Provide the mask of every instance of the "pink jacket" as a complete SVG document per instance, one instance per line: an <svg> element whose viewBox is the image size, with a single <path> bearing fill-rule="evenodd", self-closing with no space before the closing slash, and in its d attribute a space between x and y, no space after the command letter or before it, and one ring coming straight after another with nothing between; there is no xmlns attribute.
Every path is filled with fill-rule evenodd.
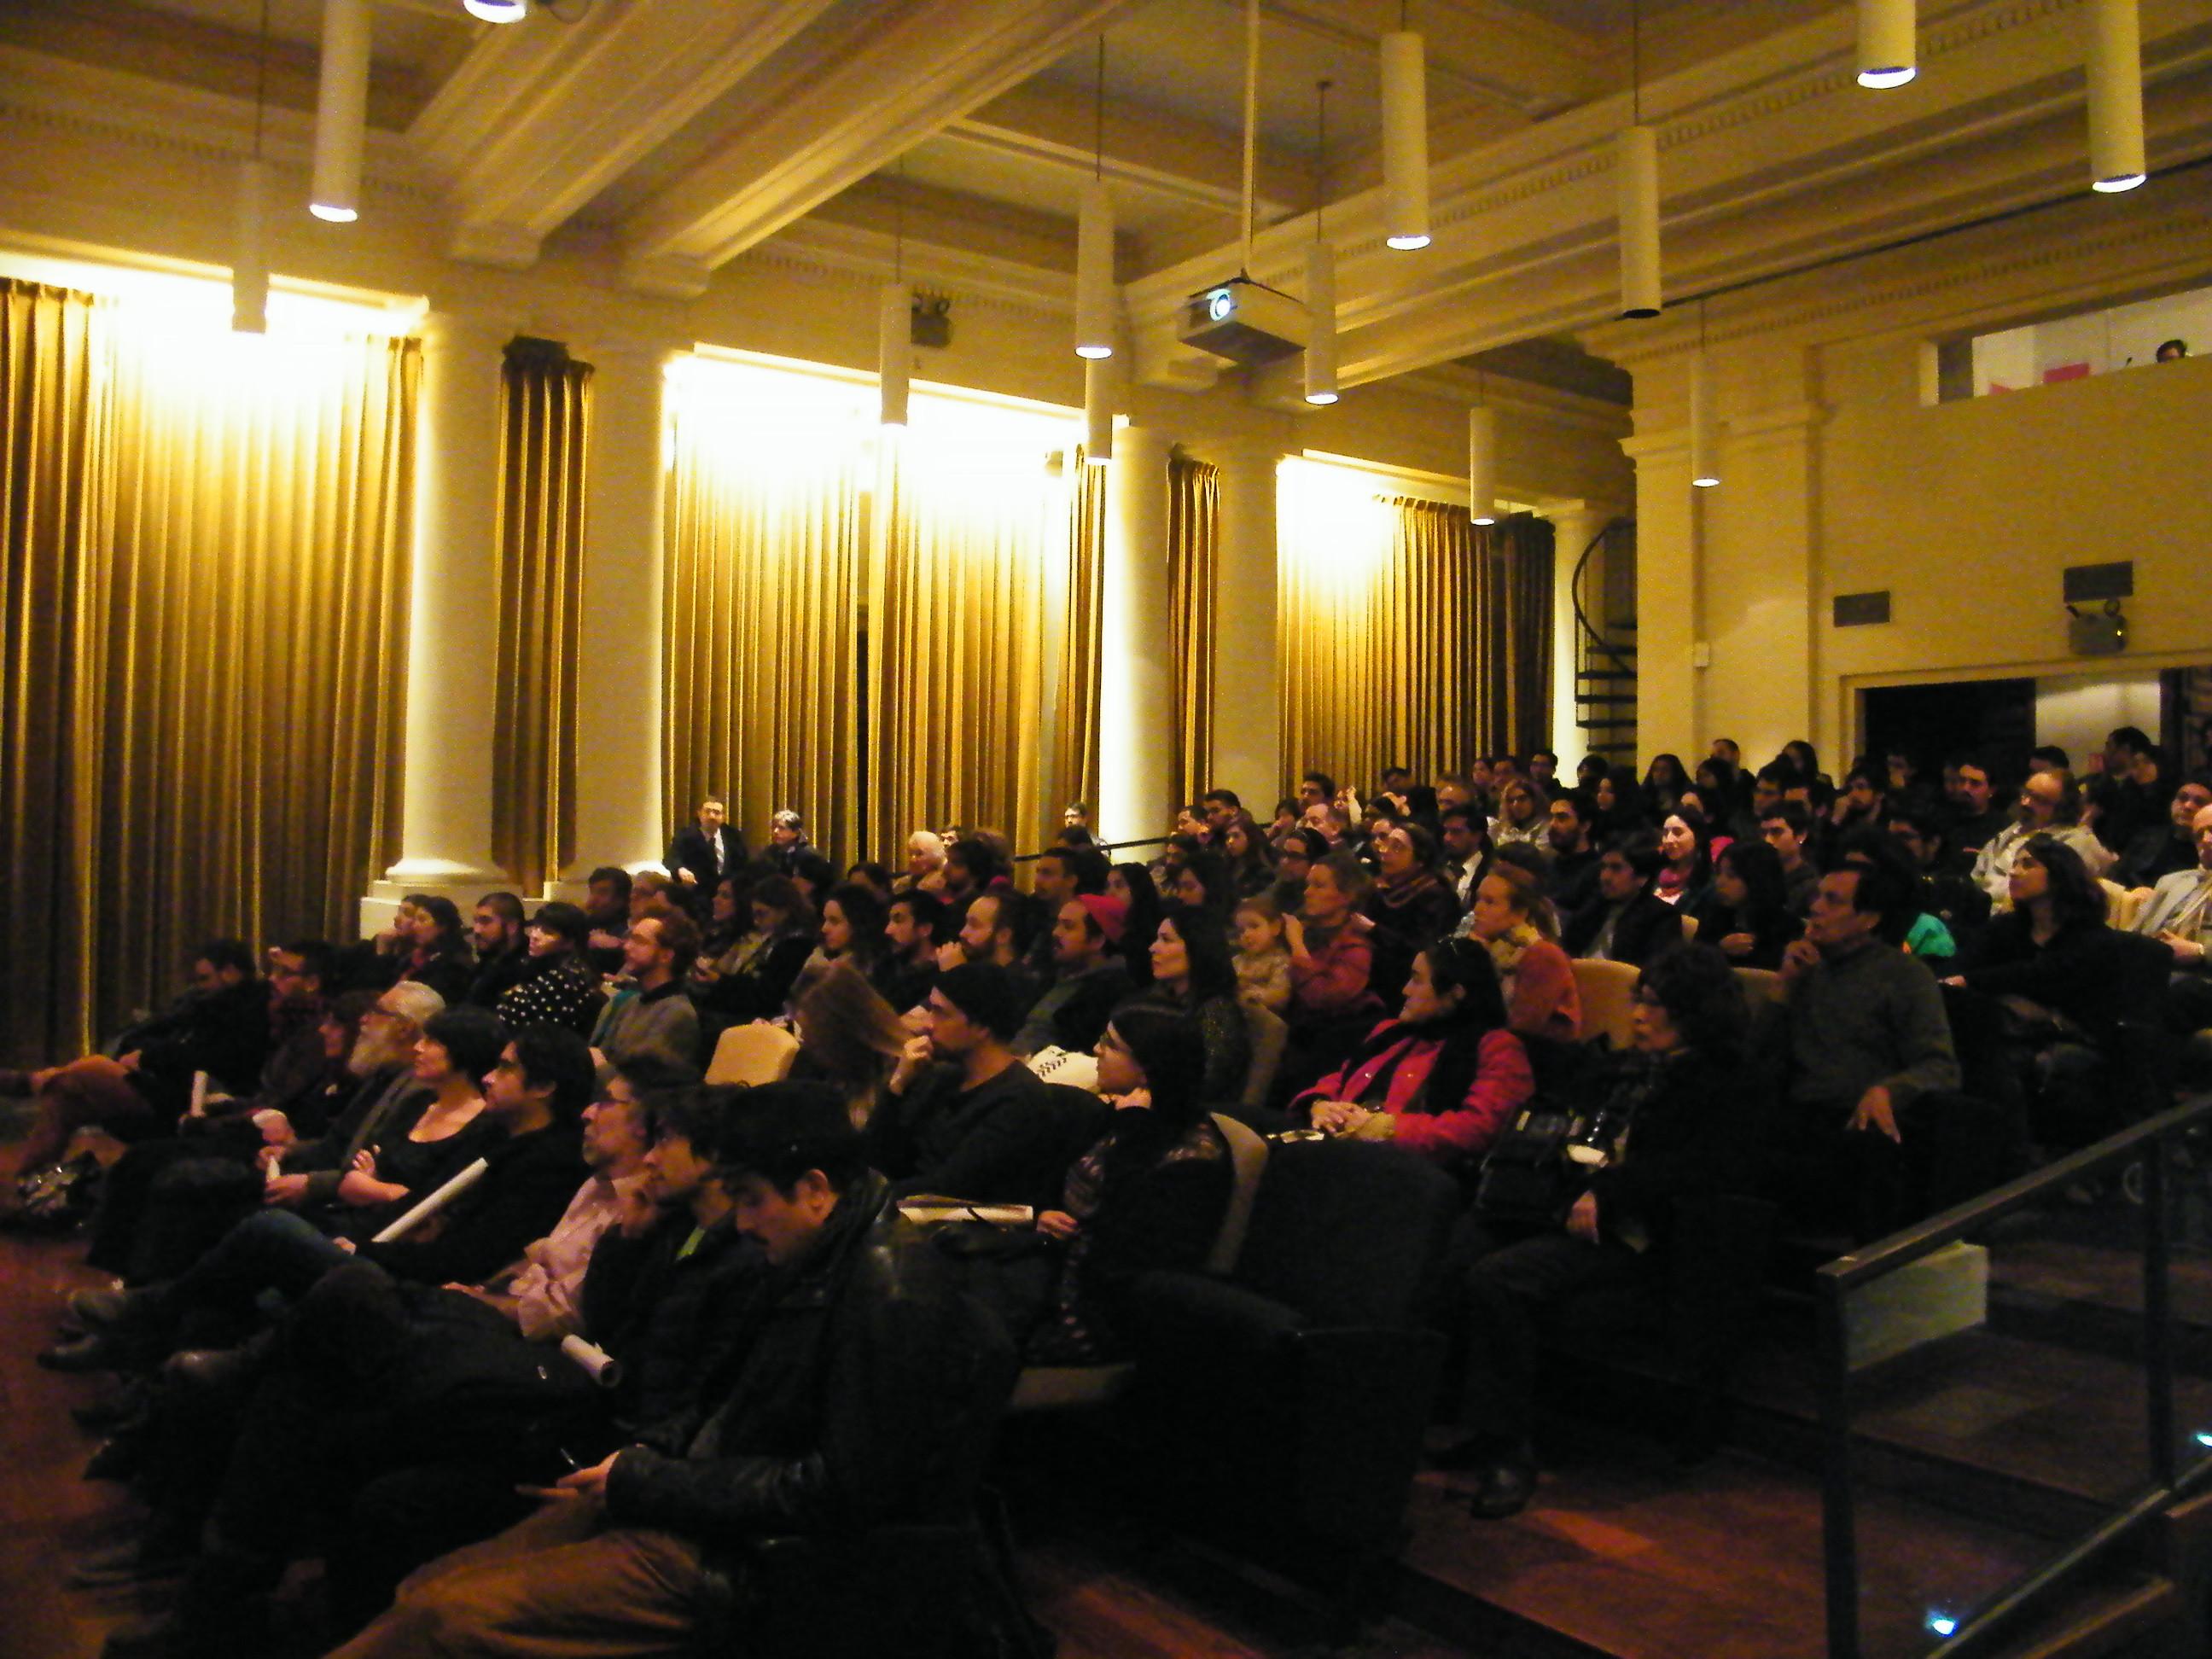
<svg viewBox="0 0 2212 1659"><path fill-rule="evenodd" d="M1395 1065L1386 1089L1384 1108L1398 1120L1394 1136L1398 1144L1441 1163L1477 1156L1486 1151L1513 1113L1534 1092L1533 1075L1522 1042L1508 1029L1486 1032L1478 1045L1476 1070L1465 1099L1455 1106L1423 1101L1419 1109L1408 1110L1425 1089L1443 1041L1401 1031L1395 1022L1385 1021L1370 1034L1368 1047L1389 1032L1401 1031L1397 1038L1364 1058L1352 1060L1292 1101L1291 1115L1320 1100L1360 1101L1376 1076Z"/></svg>

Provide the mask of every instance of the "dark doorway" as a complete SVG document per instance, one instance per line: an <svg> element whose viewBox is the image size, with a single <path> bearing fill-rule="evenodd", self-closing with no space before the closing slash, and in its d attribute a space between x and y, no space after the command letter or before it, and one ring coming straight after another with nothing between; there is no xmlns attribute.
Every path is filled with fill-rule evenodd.
<svg viewBox="0 0 2212 1659"><path fill-rule="evenodd" d="M1864 727L1866 752L1876 757L1903 751L1923 771L1939 768L1947 757L1970 750L1984 755L2004 774L2015 773L2034 744L2035 683L2032 678L2002 678L1872 689L1864 693Z"/></svg>

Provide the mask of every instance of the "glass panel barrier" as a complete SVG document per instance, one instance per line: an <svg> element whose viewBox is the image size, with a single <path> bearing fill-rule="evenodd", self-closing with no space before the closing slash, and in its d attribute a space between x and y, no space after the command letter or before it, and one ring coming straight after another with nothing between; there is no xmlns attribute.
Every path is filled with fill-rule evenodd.
<svg viewBox="0 0 2212 1659"><path fill-rule="evenodd" d="M1830 1659L1915 1659L1984 1650L2036 1596L2072 1582L2182 1492L2212 1477L2212 1158L2203 1151L2212 1100L2180 1108L1990 1195L1832 1263L1821 1271L1823 1417L1827 1439L1825 1505Z"/></svg>

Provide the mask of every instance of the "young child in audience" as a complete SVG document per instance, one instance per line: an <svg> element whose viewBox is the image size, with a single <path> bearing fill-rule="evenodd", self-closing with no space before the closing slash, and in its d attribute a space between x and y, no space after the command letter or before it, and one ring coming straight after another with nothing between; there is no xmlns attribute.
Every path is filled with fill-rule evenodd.
<svg viewBox="0 0 2212 1659"><path fill-rule="evenodd" d="M1281 1015L1286 1010L1292 989L1290 952L1285 941L1282 913L1272 895L1261 894L1243 900L1233 911L1238 947L1235 958L1240 999Z"/></svg>

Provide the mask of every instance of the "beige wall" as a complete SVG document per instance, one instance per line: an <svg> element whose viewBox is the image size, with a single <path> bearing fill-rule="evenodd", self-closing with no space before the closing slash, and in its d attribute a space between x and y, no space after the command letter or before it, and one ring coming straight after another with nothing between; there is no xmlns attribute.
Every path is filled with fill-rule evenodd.
<svg viewBox="0 0 2212 1659"><path fill-rule="evenodd" d="M2212 357L2157 365L1984 399L1931 404L1933 342L2212 281L2212 229L2182 179L2153 182L2138 202L2071 201L2039 214L1838 266L1713 301L1705 324L1721 416L1721 487L1690 500L1685 455L1688 354L1697 343L1697 313L1686 308L1643 331L1622 324L1595 340L1635 373L1642 663L1639 750L1702 753L1712 736L1730 735L1761 760L1793 736L1810 736L1833 771L1856 745L1857 693L1869 685L1996 676L2079 673L2096 665L2069 655L2059 582L2065 565L2132 558L2137 568L2123 673L2212 658ZM1892 623L1838 630L1829 621L1835 593L1889 589Z"/></svg>

